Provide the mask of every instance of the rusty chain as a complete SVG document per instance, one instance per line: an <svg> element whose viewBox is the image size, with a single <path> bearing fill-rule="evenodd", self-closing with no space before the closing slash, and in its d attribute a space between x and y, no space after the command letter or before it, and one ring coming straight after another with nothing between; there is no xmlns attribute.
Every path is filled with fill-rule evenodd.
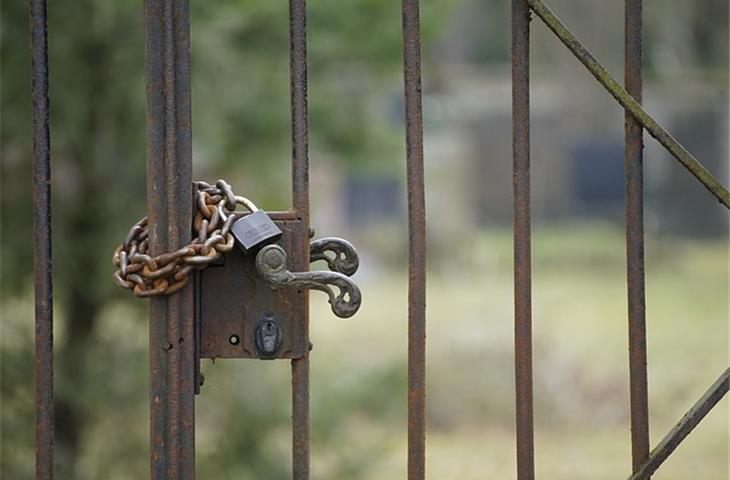
<svg viewBox="0 0 730 480"><path fill-rule="evenodd" d="M114 252L113 263L116 269L113 275L115 282L122 287L131 290L139 298L173 294L188 284L192 271L202 269L219 259L223 253L230 251L234 245L234 238L230 230L234 222L247 212L235 212L238 205L245 206L250 213L259 210L249 199L234 194L230 186L224 180L217 180L215 187L203 182L194 182L197 212L193 222L195 236L189 244L173 252L167 252L152 257L149 253L149 241L148 218L144 217L130 229L124 241Z"/></svg>

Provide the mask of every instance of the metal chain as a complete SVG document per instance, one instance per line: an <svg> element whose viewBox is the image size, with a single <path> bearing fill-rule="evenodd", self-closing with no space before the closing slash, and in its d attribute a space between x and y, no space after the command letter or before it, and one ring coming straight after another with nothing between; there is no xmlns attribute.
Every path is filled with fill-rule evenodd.
<svg viewBox="0 0 730 480"><path fill-rule="evenodd" d="M259 210L249 199L234 194L230 186L224 180L217 180L215 187L203 182L194 182L197 212L193 222L193 229L196 235L189 244L173 252L162 253L153 257L149 255L149 241L148 218L144 217L130 229L124 241L114 252L113 263L116 269L113 275L115 282L122 287L131 290L138 297L148 297L173 294L183 288L189 281L191 273L195 270L201 270L220 258L222 254L231 250L234 245L234 238L230 230L234 222L242 216L245 212L236 212L237 205L244 205L251 213Z"/></svg>

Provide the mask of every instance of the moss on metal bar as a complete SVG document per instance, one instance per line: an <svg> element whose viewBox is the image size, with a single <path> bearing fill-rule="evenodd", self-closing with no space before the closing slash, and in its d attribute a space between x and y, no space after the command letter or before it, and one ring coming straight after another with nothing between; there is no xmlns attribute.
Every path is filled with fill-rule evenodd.
<svg viewBox="0 0 730 480"><path fill-rule="evenodd" d="M531 8L590 72L625 109L638 120L649 133L656 139L726 207L730 209L730 192L710 172L667 131L645 111L642 107L613 77L608 71L585 47L564 24L554 14L545 4L542 0L525 0Z"/></svg>

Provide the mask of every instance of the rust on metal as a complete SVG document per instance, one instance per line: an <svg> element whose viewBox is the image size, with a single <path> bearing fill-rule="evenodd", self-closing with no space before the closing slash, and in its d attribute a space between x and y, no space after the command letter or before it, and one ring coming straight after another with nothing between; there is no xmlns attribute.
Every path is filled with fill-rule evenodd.
<svg viewBox="0 0 730 480"><path fill-rule="evenodd" d="M716 178L666 130L652 117L644 110L640 103L623 88L608 71L555 15L542 0L526 0L533 10L571 52L624 108L633 115L640 124L660 143L694 176L704 185L706 189L726 207L730 209L730 194L725 186Z"/></svg>
<svg viewBox="0 0 730 480"><path fill-rule="evenodd" d="M45 0L31 0L29 4L30 26L33 153L33 225L35 324L35 430L36 480L49 480L53 478L54 412L53 365L53 296L52 263L51 196L51 174L50 151L48 46L47 35L47 4Z"/></svg>
<svg viewBox="0 0 730 480"><path fill-rule="evenodd" d="M512 0L512 62L513 154L513 224L514 246L514 328L516 406L517 479L528 480L534 478L533 384L532 371L531 245L530 168L530 123L529 70L530 12L525 0Z"/></svg>
<svg viewBox="0 0 730 480"><path fill-rule="evenodd" d="M331 271L340 273L350 277L356 272L359 267L359 257L355 248L351 243L343 239L335 237L325 237L310 242L310 261L313 263L320 260L326 262L327 266Z"/></svg>
<svg viewBox="0 0 730 480"><path fill-rule="evenodd" d="M211 266L199 273L200 286L197 301L200 318L200 358L262 358L256 349L254 334L258 325L267 319L272 319L279 324L282 333L281 344L275 356L268 355L264 358L301 358L308 352L308 340L305 328L305 306L308 295L307 291L294 288L282 288L274 290L256 271L253 255L245 255L240 248L235 248L225 255L223 265ZM308 231L303 227L301 219L276 220L277 225L283 233L280 244L289 254L288 264L297 271L305 271L308 267L301 253L308 249Z"/></svg>
<svg viewBox="0 0 730 480"><path fill-rule="evenodd" d="M114 280L119 286L133 291L136 296L143 298L159 295L171 295L186 286L194 272L219 261L223 254L233 249L236 224L237 220L243 217L245 213L236 211L238 204L247 204L248 209L258 209L249 200L244 197L234 195L230 187L222 179L217 184L226 189L212 187L204 182L195 182L195 191L197 211L193 223L194 236L190 243L175 251L163 253L153 257L148 255L149 239L148 218L144 217L131 228L125 240L116 249L113 256L113 264L116 269L113 275ZM224 190L229 194L230 199L225 199Z"/></svg>
<svg viewBox="0 0 730 480"><path fill-rule="evenodd" d="M147 106L147 190L150 254L154 256L164 252L175 251L190 242L193 213L190 81L190 40L189 5L187 0L145 0L145 39ZM150 438L151 479L168 479L191 480L195 478L194 437L194 398L196 375L194 357L195 344L193 292L192 285L188 284L175 294L150 299Z"/></svg>
<svg viewBox="0 0 730 480"><path fill-rule="evenodd" d="M292 199L294 212L301 221L304 233L309 231L309 184L308 139L307 82L306 7L306 0L289 0L290 58L291 128L292 142ZM292 468L294 480L305 480L309 479L310 463L309 436L309 364L308 351L300 358L292 360ZM304 316L302 330L309 345L309 304L306 300L300 313ZM304 247L301 251L305 269L309 264L309 248Z"/></svg>
<svg viewBox="0 0 730 480"><path fill-rule="evenodd" d="M340 318L349 318L357 312L361 304L362 298L359 287L345 274L325 270L305 271L293 271L289 269L286 250L276 243L262 247L256 255L255 262L257 272L271 287L301 290L318 290L326 293L332 312Z"/></svg>
<svg viewBox="0 0 730 480"><path fill-rule="evenodd" d="M625 153L624 158L625 180L625 211L626 235L629 348L631 437L633 471L637 471L640 466L647 461L649 453L649 425L647 371L647 352L645 306L644 230L643 183L643 127L630 112L625 112ZM640 104L642 100L642 0L625 0L625 85L627 92Z"/></svg>
<svg viewBox="0 0 730 480"><path fill-rule="evenodd" d="M304 357L292 360L292 425L293 433L292 442L293 480L309 480L310 460L309 429L309 359L307 353Z"/></svg>
<svg viewBox="0 0 730 480"><path fill-rule="evenodd" d="M419 0L402 0L404 76L405 114L407 161L407 181L409 244L408 289L408 480L421 480L425 478L425 387L426 297L426 236L422 108Z"/></svg>
<svg viewBox="0 0 730 480"><path fill-rule="evenodd" d="M291 107L292 149L292 194L293 208L302 219L307 223L309 222L309 172L308 149L308 114L307 91L307 60L306 37L306 0L290 0L290 85Z"/></svg>
<svg viewBox="0 0 730 480"><path fill-rule="evenodd" d="M712 409L727 393L730 386L730 369L726 369L713 384L681 419L677 424L652 451L647 460L628 480L647 480L661 465Z"/></svg>

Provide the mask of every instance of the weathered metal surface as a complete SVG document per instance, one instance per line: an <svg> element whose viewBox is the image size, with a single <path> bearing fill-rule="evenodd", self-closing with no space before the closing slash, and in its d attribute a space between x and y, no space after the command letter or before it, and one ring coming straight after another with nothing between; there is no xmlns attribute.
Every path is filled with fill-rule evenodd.
<svg viewBox="0 0 730 480"><path fill-rule="evenodd" d="M191 171L190 44L189 5L187 0L145 0L145 34L147 109L147 186L150 248L152 255L176 250L191 241L191 229L193 197ZM150 432L151 479L171 479L182 480L195 478L194 441L194 393L195 389L193 289L190 283L174 295L150 299Z"/></svg>
<svg viewBox="0 0 730 480"><path fill-rule="evenodd" d="M524 0L512 0L512 62L513 154L513 224L514 246L514 338L515 360L517 476L519 480L534 479L533 385L532 376L531 259L530 157L530 111L529 88L529 62L530 12Z"/></svg>
<svg viewBox="0 0 730 480"><path fill-rule="evenodd" d="M307 354L302 358L292 360L292 448L293 480L305 480L309 479L310 463L309 422L309 404L310 400L309 389L309 358Z"/></svg>
<svg viewBox="0 0 730 480"><path fill-rule="evenodd" d="M542 0L526 0L534 11L589 71L624 108L687 169L694 176L726 207L730 209L730 193L703 165L661 126L658 122L646 112L638 101L628 93L571 32L554 14L545 4Z"/></svg>
<svg viewBox="0 0 730 480"><path fill-rule="evenodd" d="M137 297L145 297L174 294L187 285L194 271L218 262L223 254L233 249L235 243L236 227L244 220L255 215L264 219L265 223L257 227L261 230L269 228L268 236L277 238L275 226L264 212L258 210L247 198L234 195L230 186L224 180L219 180L215 188L204 182L195 182L195 203L197 210L193 223L194 237L189 244L175 251L165 252L156 256L149 255L149 237L148 218L144 217L131 228L122 244L118 246L113 255L113 264L116 269L113 275L115 282L122 287L132 290ZM254 213L235 211L239 204L245 205ZM255 236L261 237L258 232L253 232L246 241Z"/></svg>
<svg viewBox="0 0 730 480"><path fill-rule="evenodd" d="M299 217L306 222L309 223L309 171L308 148L308 115L307 92L307 61L306 38L306 0L290 0L290 83L291 105L292 151L292 195L293 207Z"/></svg>
<svg viewBox="0 0 730 480"><path fill-rule="evenodd" d="M680 420L677 424L652 451L647 462L640 466L628 480L646 480L651 476L712 409L726 394L730 386L730 369L726 369L715 382Z"/></svg>
<svg viewBox="0 0 730 480"><path fill-rule="evenodd" d="M53 296L52 263L51 196L51 174L50 151L48 46L47 35L47 5L45 0L30 0L29 5L30 25L33 155L33 229L35 317L35 405L36 409L35 430L36 480L48 480L53 478L54 413L53 364Z"/></svg>
<svg viewBox="0 0 730 480"><path fill-rule="evenodd" d="M338 272L324 271L288 271L287 253L280 245L272 244L262 248L257 255L255 261L257 271L268 283L277 288L304 290L319 290L326 293L333 313L338 317L347 318L355 314L361 305L361 292L355 283L347 276ZM338 288L338 293L335 293L334 287Z"/></svg>
<svg viewBox="0 0 730 480"><path fill-rule="evenodd" d="M292 192L293 208L297 218L301 220L305 231L309 231L309 185L308 140L307 85L306 12L306 0L289 0L290 56L291 125L292 131ZM309 439L309 365L308 352L301 358L292 360L292 460L294 480L305 480L309 478L310 464ZM308 339L309 305L308 300L303 307L304 322L303 329ZM302 253L305 266L309 264L309 251L307 247Z"/></svg>
<svg viewBox="0 0 730 480"><path fill-rule="evenodd" d="M301 358L308 352L308 337L305 328L305 306L307 302L307 292L293 288L274 289L257 273L254 255L246 255L237 247L224 256L222 265L209 267L199 273L198 305L200 318L200 357L205 358ZM280 243L289 254L288 262L291 267L300 271L309 268L302 252L308 249L308 233L301 220L292 218L274 221L283 233ZM260 355L256 347L255 332L260 323L273 318L282 330L281 345L275 354ZM276 219L278 214L270 214Z"/></svg>
<svg viewBox="0 0 730 480"><path fill-rule="evenodd" d="M425 398L426 322L426 236L422 108L419 0L402 0L404 77L405 115L407 159L408 233L409 258L408 265L408 480L421 480L425 478L425 416L426 402Z"/></svg>
<svg viewBox="0 0 730 480"><path fill-rule="evenodd" d="M329 269L334 272L338 272L351 277L356 272L359 267L359 258L357 252L352 244L343 239L334 237L327 237L319 239L310 242L310 262L313 263L320 260L325 261Z"/></svg>
<svg viewBox="0 0 730 480"><path fill-rule="evenodd" d="M634 472L649 458L649 425L647 371L647 352L645 308L644 235L643 178L643 127L628 110L625 115L625 206L627 274L630 384L632 466ZM625 0L625 85L627 92L640 104L642 100L642 0Z"/></svg>

